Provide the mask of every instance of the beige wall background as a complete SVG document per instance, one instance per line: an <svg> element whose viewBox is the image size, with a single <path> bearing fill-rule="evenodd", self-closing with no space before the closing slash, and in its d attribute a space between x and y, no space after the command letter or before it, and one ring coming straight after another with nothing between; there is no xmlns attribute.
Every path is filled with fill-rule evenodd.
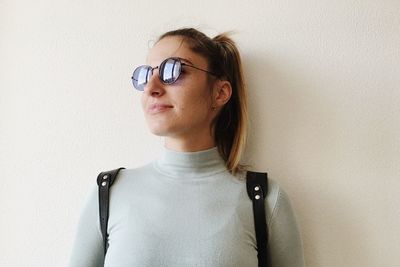
<svg viewBox="0 0 400 267"><path fill-rule="evenodd" d="M307 267L329 266L399 266L400 258L400 134L400 1L349 0L249 1L224 0L183 1L100 1L48 0L34 1L0 0L0 266L66 266L80 209L90 188L94 185L98 172L120 166L135 167L152 160L162 148L162 139L150 135L143 119L139 103L140 93L133 90L130 81L131 72L135 66L143 63L151 40L164 31L183 26L194 26L213 36L222 31L235 30L233 37L241 48L250 97L251 131L245 160L259 170L266 170L291 196L303 237Z"/></svg>

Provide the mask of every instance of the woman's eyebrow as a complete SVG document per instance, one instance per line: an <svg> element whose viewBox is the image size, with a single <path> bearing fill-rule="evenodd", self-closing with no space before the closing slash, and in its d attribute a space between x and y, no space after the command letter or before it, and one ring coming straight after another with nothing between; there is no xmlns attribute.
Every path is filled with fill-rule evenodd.
<svg viewBox="0 0 400 267"><path fill-rule="evenodd" d="M181 61L185 63L189 63L191 65L195 65L189 60L191 59L187 59L179 57L178 57Z"/></svg>

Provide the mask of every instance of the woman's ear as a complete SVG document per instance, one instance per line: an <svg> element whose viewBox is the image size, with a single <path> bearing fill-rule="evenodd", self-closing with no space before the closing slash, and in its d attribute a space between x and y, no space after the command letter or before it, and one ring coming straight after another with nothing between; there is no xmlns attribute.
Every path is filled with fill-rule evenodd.
<svg viewBox="0 0 400 267"><path fill-rule="evenodd" d="M220 108L226 104L229 100L231 98L232 92L232 88L230 82L225 80L219 80L215 82L213 90L213 107L216 108Z"/></svg>

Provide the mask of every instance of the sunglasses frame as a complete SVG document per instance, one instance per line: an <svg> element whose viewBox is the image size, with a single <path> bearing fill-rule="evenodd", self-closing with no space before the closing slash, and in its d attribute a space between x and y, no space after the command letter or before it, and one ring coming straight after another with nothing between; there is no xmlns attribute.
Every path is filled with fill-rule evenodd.
<svg viewBox="0 0 400 267"><path fill-rule="evenodd" d="M169 57L162 61L159 66L153 67L149 65L142 65L136 68L135 69L131 78L132 79L132 83L135 89L139 91L144 91L145 87L148 83L149 79L152 77L154 69L159 69L159 73L158 75L159 79L162 83L166 85L170 85L174 83L179 80L179 78L182 72L182 67L185 66L193 68L204 72L213 76L218 77L218 75L212 72L197 67L193 65L182 62L185 59L178 57ZM160 75L160 70L162 73L164 69L166 64L169 60L174 60L175 62L179 62L180 66L179 72L177 76L170 82L166 81L161 77L165 75L164 74ZM135 77L135 73L139 71L144 68L147 69L148 73L147 74L147 78L148 76L146 83L139 86L139 85L135 86L135 81L138 81L133 77Z"/></svg>

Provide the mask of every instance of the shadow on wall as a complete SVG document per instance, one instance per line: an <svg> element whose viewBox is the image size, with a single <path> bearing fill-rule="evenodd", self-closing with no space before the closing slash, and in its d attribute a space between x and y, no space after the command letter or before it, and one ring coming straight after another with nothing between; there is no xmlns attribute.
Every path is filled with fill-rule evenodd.
<svg viewBox="0 0 400 267"><path fill-rule="evenodd" d="M367 230L358 219L363 216L356 213L351 203L354 196L350 194L351 190L341 190L347 187L340 172L346 175L346 170L340 168L343 161L340 157L343 152L341 149L343 126L336 112L337 107L331 95L335 93L332 87L321 88L321 79L305 64L299 66L288 56L283 60L275 58L271 55L252 53L243 56L244 71L249 93L249 136L243 162L250 164L252 169L269 172L271 178L277 181L289 194L296 212L303 239L307 266L320 266L328 262L332 266L345 266L351 262L361 267L364 262L371 267L371 259L365 259L365 255L372 255L371 247L368 247L365 237L369 234Z"/></svg>

